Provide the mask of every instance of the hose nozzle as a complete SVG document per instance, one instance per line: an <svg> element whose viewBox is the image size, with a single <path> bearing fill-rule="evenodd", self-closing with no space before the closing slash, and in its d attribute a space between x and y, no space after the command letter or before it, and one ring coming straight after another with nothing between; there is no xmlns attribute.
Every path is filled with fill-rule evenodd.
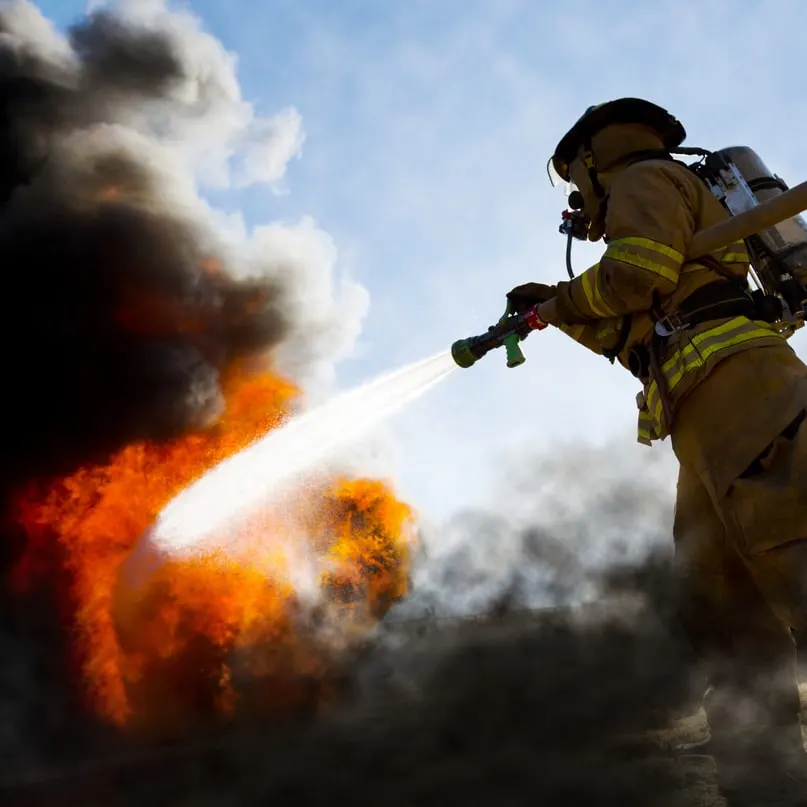
<svg viewBox="0 0 807 807"><path fill-rule="evenodd" d="M478 355L474 350L475 342L481 337L468 337L470 338L461 339L454 342L451 347L451 354L454 361L460 368L467 368L472 366L484 353Z"/></svg>
<svg viewBox="0 0 807 807"><path fill-rule="evenodd" d="M515 333L510 333L502 338L491 338L489 334L470 337L456 341L451 348L451 355L457 365L462 368L467 368L472 366L490 350L502 346L506 347L507 367L514 367L524 363L526 359L519 345L520 337Z"/></svg>
<svg viewBox="0 0 807 807"><path fill-rule="evenodd" d="M540 330L546 327L546 323L542 322L537 315L537 305L522 314L512 315L509 304L505 313L496 325L491 326L486 333L455 341L451 347L452 358L460 368L469 368L492 349L504 346L506 351L506 362L508 367L515 367L523 364L526 360L519 343L534 330Z"/></svg>

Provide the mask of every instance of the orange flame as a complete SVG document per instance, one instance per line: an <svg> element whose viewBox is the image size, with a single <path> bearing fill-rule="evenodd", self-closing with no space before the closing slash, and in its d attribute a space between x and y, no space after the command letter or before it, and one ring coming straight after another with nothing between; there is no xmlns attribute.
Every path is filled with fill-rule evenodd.
<svg viewBox="0 0 807 807"><path fill-rule="evenodd" d="M288 547L300 530L305 547L317 557L318 608L338 606L359 632L406 592L412 513L380 480L330 479L299 494L294 531L275 512L253 512L233 537L245 548L237 557L215 554L163 561L137 589L121 582L122 567L141 537L170 499L220 461L280 424L298 390L271 374L252 376L233 370L223 384L228 407L214 427L164 445L141 443L125 446L106 466L87 467L45 486L30 485L16 496L15 516L28 536L27 548L12 577L20 593L44 583L56 557L59 579L67 582L63 604L74 633L73 660L81 671L88 704L105 719L121 726L175 725L193 712L233 715L241 698L268 708L285 708L306 699L305 681L327 678L329 653L318 638L299 624L303 598L293 578Z"/></svg>

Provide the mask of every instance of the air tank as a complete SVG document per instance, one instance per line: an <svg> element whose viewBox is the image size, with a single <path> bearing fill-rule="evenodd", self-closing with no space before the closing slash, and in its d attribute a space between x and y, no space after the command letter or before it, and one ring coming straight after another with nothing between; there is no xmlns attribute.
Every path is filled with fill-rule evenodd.
<svg viewBox="0 0 807 807"><path fill-rule="evenodd" d="M760 277L776 286L792 310L805 297L802 290L796 291L790 282L790 277L802 286L807 286L807 224L800 215L786 220L747 239L754 267ZM749 147L738 146L723 149L715 153L727 163L734 166L744 182L745 188L734 187L740 193L727 193L722 201L734 216L756 203L761 203L788 190L786 183L779 177L771 172L756 152ZM802 297L797 302L793 295ZM748 199L749 190L754 199Z"/></svg>

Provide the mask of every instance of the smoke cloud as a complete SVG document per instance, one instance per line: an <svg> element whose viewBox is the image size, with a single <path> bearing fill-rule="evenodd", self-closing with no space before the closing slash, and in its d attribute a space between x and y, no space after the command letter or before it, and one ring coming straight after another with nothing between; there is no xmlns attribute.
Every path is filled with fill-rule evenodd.
<svg viewBox="0 0 807 807"><path fill-rule="evenodd" d="M317 803L322 800L359 804L574 804L667 805L717 786L709 771L681 768L663 748L671 718L693 710L704 684L693 673L691 654L674 622L675 584L670 568L667 501L647 480L601 463L610 454L578 451L568 467L552 459L520 464L525 472L510 493L523 502L529 490L532 496L519 513L505 494L500 503L509 515L481 511L461 515L429 537L415 574L412 596L391 610L363 651L345 660L344 688L325 715L282 723L251 725L246 717L228 731L218 728L197 742L146 748L107 743L102 752L88 739L81 757L72 761L65 750L43 756L46 764L20 766L28 774L7 789L45 806L67 798L82 804L90 793L104 792L111 804L134 805L181 796L189 804ZM548 472L572 472L579 460L590 474L560 488ZM615 535L626 536L622 546L607 550L598 544ZM69 731L53 720L52 747ZM529 511L545 514L530 526Z"/></svg>
<svg viewBox="0 0 807 807"><path fill-rule="evenodd" d="M369 302L365 289L338 273L333 241L309 217L297 222L253 224L238 213L215 209L205 198L205 191L261 186L282 194L289 165L299 156L305 139L301 116L293 107L262 118L241 95L234 58L189 12L172 10L158 0L97 4L64 35L30 2L16 0L0 4L0 255L5 283L0 321L6 418L0 467L0 507L5 518L10 495L27 483L99 463L136 439L165 440L211 423L221 411L224 370L240 363L285 374L309 393L328 383L333 363L351 348ZM4 588L0 601L0 709L7 718L0 732L0 754L10 770L45 766L73 747L80 761L87 746L103 748L107 730L89 721L63 659L70 657L71 636L59 622L59 586L19 602ZM0 566L3 572L19 557L23 540L18 528L4 519L0 533ZM59 545L54 539L49 561L60 568Z"/></svg>
<svg viewBox="0 0 807 807"><path fill-rule="evenodd" d="M413 592L389 614L388 620L430 617L451 617L508 609L529 609L579 605L602 595L596 581L614 564L644 563L652 552L670 552L676 469L674 458L662 451L646 452L643 464L619 461L620 447L615 442L599 449L570 445L551 455L514 457L493 496L494 504L458 513L445 524L422 526L421 551L413 573Z"/></svg>
<svg viewBox="0 0 807 807"><path fill-rule="evenodd" d="M269 361L305 386L327 382L330 367L352 344L368 304L365 290L348 279L335 277L336 250L329 237L308 219L289 225L275 223L249 228L242 218L214 210L201 196L203 189L269 185L277 189L305 140L300 115L292 108L262 119L240 95L233 58L189 13L170 11L160 2L133 2L95 9L62 37L33 4L20 0L0 7L0 249L5 281L5 310L0 322L10 426L4 437L3 489L31 474L70 468L137 438L164 438L209 423L221 410L220 372L234 361Z"/></svg>

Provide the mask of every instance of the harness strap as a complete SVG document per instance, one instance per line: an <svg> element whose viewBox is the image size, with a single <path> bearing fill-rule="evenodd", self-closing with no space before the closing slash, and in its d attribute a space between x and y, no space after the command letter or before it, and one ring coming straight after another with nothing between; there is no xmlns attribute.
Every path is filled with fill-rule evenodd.
<svg viewBox="0 0 807 807"><path fill-rule="evenodd" d="M699 288L685 299L675 312L657 317L657 332L662 336L668 336L677 331L691 328L710 320L744 316L754 319L756 311L755 302L737 280L720 280L708 284Z"/></svg>
<svg viewBox="0 0 807 807"><path fill-rule="evenodd" d="M712 320L728 319L743 315L751 319L756 317L756 303L744 290L739 280L717 280L698 289L682 301L677 311L664 315L658 309L657 304L652 307L656 320L656 325L650 345L640 342L631 348L628 355L628 368L634 376L641 379L646 378L651 371L654 360L651 354L661 351L669 337L675 332L692 328ZM660 391L663 390L663 379L656 378Z"/></svg>

